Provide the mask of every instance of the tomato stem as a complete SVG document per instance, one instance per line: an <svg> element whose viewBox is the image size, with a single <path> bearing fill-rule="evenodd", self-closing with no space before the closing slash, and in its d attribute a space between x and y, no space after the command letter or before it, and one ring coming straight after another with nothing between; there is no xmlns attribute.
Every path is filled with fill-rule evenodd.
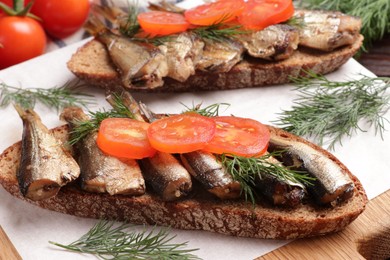
<svg viewBox="0 0 390 260"><path fill-rule="evenodd" d="M19 14L19 13L23 11L24 1L22 0L13 0L13 3L14 11Z"/></svg>
<svg viewBox="0 0 390 260"><path fill-rule="evenodd" d="M41 19L37 16L31 13L30 12L31 9L34 3L34 0L29 2L24 8L24 0L13 0L13 8L1 2L0 3L0 10L4 11L7 15L8 16L25 16L29 17L38 21L41 21Z"/></svg>

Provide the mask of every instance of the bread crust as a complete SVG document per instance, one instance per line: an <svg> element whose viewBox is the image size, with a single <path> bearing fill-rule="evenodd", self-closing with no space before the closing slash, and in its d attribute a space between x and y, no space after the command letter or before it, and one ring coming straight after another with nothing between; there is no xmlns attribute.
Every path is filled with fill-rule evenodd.
<svg viewBox="0 0 390 260"><path fill-rule="evenodd" d="M310 203L303 204L293 209L282 208L273 206L261 200L255 207L241 200L229 200L223 201L215 198L203 189L196 187L190 196L182 200L174 202L165 202L149 191L144 195L136 197L117 195L90 193L81 190L75 185L64 186L55 197L47 200L39 201L32 201L25 198L20 193L16 177L17 168L19 164L21 148L21 142L16 143L5 150L0 156L0 184L12 195L43 208L80 217L118 220L138 224L146 224L168 226L179 229L194 230L203 230L235 236L274 239L290 239L322 235L342 230L362 213L368 200L364 190L358 179L350 173L340 161L327 151L301 138L276 128L268 126L272 134L281 135L310 145L334 161L348 173L354 182L355 188L353 197L347 201L332 208L315 206ZM68 137L68 129L66 125L52 129L55 136L65 142Z"/></svg>
<svg viewBox="0 0 390 260"><path fill-rule="evenodd" d="M336 70L350 59L361 47L364 37L360 35L354 44L342 47L330 52L323 52L299 47L290 58L282 61L268 61L247 57L242 61L236 65L228 73L221 73L198 71L185 82L180 82L170 78L164 78L165 84L161 87L150 89L132 89L137 91L152 92L180 92L191 91L214 90L234 89L256 87L288 83L291 76L295 77L303 74L305 71L310 70L318 74L326 74ZM92 40L81 47L80 47L67 63L68 69L79 78L93 85L108 89L111 89L122 84L119 74L112 63L104 45L96 40Z"/></svg>

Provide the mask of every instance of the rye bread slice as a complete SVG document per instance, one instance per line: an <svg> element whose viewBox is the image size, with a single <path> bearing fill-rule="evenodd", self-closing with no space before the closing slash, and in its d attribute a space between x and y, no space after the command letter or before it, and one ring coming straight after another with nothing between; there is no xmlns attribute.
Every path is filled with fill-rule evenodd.
<svg viewBox="0 0 390 260"><path fill-rule="evenodd" d="M319 147L291 134L276 128L269 126L272 134L286 137L303 142L310 145L334 161L344 169L354 181L355 187L354 196L347 201L334 207L318 207L310 203L306 203L292 209L277 207L271 205L264 201L259 201L254 208L251 204L241 200L229 200L223 201L215 198L196 185L193 192L185 199L174 202L163 202L155 195L149 191L144 195L137 197L91 193L83 191L74 184L63 187L56 197L47 200L35 202L24 198L19 190L16 174L20 159L21 147L21 142L16 143L5 150L0 156L0 184L12 195L43 208L80 217L110 219L125 221L136 224L146 224L168 226L179 229L194 230L203 230L235 236L274 239L290 239L322 235L342 230L362 213L368 200L364 190L358 179L350 173L346 167L333 155ZM61 126L52 130L55 136L64 141L68 138L68 126Z"/></svg>
<svg viewBox="0 0 390 260"><path fill-rule="evenodd" d="M165 84L161 87L146 90L134 89L138 91L155 92L176 92L193 91L234 89L254 87L259 87L269 85L281 84L290 82L290 76L295 76L302 75L303 70L310 70L319 74L326 74L336 70L345 63L360 49L364 36L360 36L354 44L337 49L331 52L323 52L299 47L290 58L282 61L274 62L247 57L242 61L236 65L227 73L217 73L198 71L185 82L180 82L170 78L165 78ZM96 40L92 40L81 47L80 47L67 63L68 69L79 78L91 84L104 88L114 88L119 85L122 85L119 74L115 67L111 61L106 49L103 44Z"/></svg>

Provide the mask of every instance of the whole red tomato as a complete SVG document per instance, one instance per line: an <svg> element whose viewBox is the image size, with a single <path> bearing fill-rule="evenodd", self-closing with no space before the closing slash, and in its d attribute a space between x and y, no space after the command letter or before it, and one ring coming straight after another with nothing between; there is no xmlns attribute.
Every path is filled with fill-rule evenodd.
<svg viewBox="0 0 390 260"><path fill-rule="evenodd" d="M29 17L13 16L0 16L0 70L5 68L40 55L45 51L46 43L46 36L44 31L40 24L35 20Z"/></svg>
<svg viewBox="0 0 390 260"><path fill-rule="evenodd" d="M79 30L87 18L89 13L90 5L89 0L35 0L31 10L31 12L42 19L42 24L48 34L54 37L59 38L63 38L68 36ZM31 2L31 0L27 0L26 3Z"/></svg>

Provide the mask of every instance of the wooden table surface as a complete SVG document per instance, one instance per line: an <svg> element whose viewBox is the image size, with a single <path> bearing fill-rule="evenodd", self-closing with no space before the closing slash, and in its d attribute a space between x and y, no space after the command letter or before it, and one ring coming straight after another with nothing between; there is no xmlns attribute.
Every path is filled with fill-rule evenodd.
<svg viewBox="0 0 390 260"><path fill-rule="evenodd" d="M374 237L387 229L390 230L390 218L381 220L378 216L390 216L390 190L387 191L369 202L366 210L362 215L343 231L336 234L315 238L297 240L281 248L257 259L354 259L364 259L358 251L358 244L359 240L370 236ZM369 53L364 53L358 60L361 64L378 76L386 76L390 77L390 35L374 44ZM0 260L6 260L22 259L3 230L0 225ZM390 235L384 239L390 240ZM387 257L390 257L390 251Z"/></svg>

